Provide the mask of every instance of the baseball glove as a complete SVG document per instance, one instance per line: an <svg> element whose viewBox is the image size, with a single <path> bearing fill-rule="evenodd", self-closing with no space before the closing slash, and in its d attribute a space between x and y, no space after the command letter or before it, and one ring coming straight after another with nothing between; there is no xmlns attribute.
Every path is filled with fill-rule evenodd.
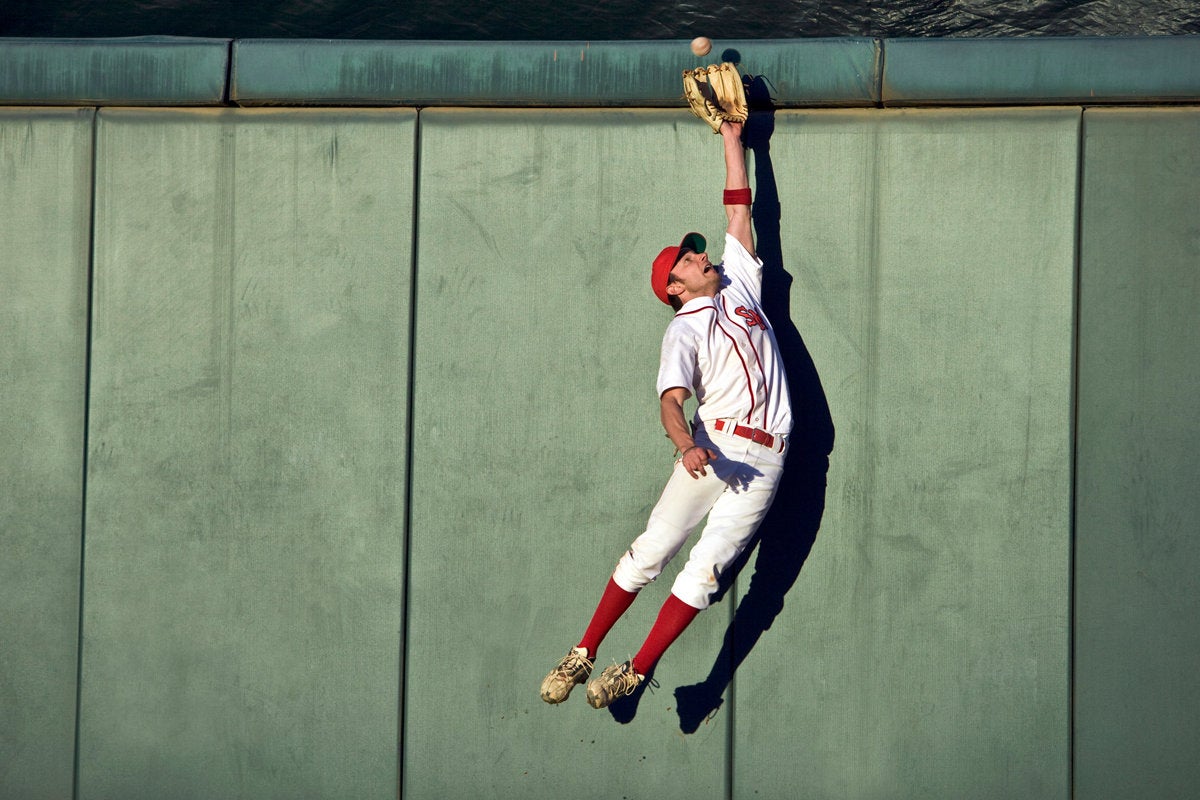
<svg viewBox="0 0 1200 800"><path fill-rule="evenodd" d="M725 62L683 72L684 95L693 113L711 127L718 134L723 121L743 122L747 119L748 109L742 77L732 63Z"/></svg>

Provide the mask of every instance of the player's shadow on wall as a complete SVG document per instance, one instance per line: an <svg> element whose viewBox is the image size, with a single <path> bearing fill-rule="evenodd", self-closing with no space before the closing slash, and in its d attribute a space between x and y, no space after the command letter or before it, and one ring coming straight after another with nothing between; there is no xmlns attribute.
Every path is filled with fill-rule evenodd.
<svg viewBox="0 0 1200 800"><path fill-rule="evenodd" d="M722 577L720 600L752 557L754 562L748 588L739 603L706 679L698 684L678 687L674 693L682 732L692 733L722 705L722 698L735 673L783 609L785 596L794 584L813 545L823 517L829 457L834 445L834 426L819 374L791 315L790 296L792 277L784 267L781 237L781 208L770 151L775 116L766 81L761 75L750 82L747 95L752 110L742 135L752 154L757 188L753 208L757 253L764 262L763 305L774 331L785 365L795 421L778 494L756 536L756 546L749 547L735 566ZM635 710L610 707L618 720Z"/></svg>

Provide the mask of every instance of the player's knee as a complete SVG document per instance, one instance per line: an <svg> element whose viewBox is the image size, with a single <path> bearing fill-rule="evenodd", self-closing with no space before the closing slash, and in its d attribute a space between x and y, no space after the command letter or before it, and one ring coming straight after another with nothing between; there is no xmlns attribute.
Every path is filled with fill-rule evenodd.
<svg viewBox="0 0 1200 800"><path fill-rule="evenodd" d="M656 579L661 572L662 567L652 562L647 562L640 560L635 550L631 549L624 554L617 564L613 574L616 583L628 591L638 591Z"/></svg>
<svg viewBox="0 0 1200 800"><path fill-rule="evenodd" d="M712 574L703 575L689 570L684 570L677 577L671 589L671 593L690 606L701 609L708 609L718 592L719 584L716 575Z"/></svg>

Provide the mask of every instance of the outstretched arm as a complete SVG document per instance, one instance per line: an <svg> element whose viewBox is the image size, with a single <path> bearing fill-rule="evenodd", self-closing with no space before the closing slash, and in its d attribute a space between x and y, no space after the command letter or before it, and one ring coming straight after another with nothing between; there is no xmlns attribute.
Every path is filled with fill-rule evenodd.
<svg viewBox="0 0 1200 800"><path fill-rule="evenodd" d="M743 123L736 123L725 121L720 130L723 141L726 175L725 190L749 189L749 182L745 158L745 151L742 145L741 138ZM749 204L725 205L728 222L727 232L733 235L745 248L752 257L756 257L751 217L751 208Z"/></svg>

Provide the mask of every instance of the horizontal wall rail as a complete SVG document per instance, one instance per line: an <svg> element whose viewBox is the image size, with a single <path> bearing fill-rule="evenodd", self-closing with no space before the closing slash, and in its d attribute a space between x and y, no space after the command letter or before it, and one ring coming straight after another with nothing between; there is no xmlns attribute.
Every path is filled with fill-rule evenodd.
<svg viewBox="0 0 1200 800"><path fill-rule="evenodd" d="M159 37L108 39L0 39L0 105L179 105L591 107L683 107L680 72L711 61L734 61L744 73L766 78L776 107L959 105L1139 104L1200 101L1200 36L959 39L828 38L718 41L711 54L697 58L683 40L634 41L490 42L248 39L244 40Z"/></svg>

